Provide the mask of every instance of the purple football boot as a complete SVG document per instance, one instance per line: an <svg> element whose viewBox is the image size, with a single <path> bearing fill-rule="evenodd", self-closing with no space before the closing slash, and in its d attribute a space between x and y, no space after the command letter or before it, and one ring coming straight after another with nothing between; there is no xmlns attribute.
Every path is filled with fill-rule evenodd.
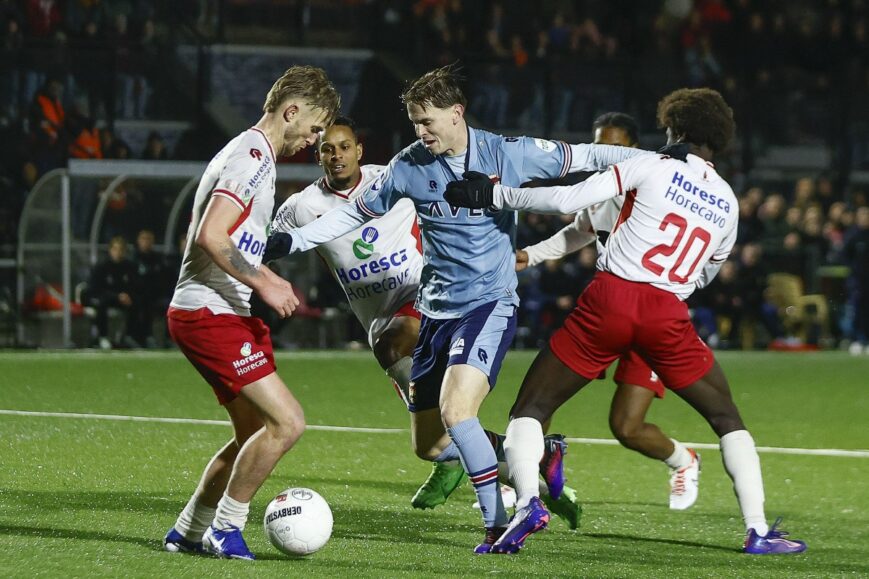
<svg viewBox="0 0 869 579"><path fill-rule="evenodd" d="M788 532L776 529L783 518L778 517L765 536L759 535L753 528L749 530L745 540L744 549L745 553L758 555L771 554L784 554L799 553L805 551L807 547L806 543L802 541L786 539Z"/></svg>
<svg viewBox="0 0 869 579"><path fill-rule="evenodd" d="M527 506L517 510L503 534L491 547L491 553L508 554L517 553L524 545L524 541L532 534L546 528L550 519L550 514L538 497L533 497Z"/></svg>
<svg viewBox="0 0 869 579"><path fill-rule="evenodd" d="M544 454L540 464L540 472L546 482L550 497L554 500L558 500L562 493L565 483L563 459L567 452L567 444L564 440L564 435L555 434L544 437Z"/></svg>
<svg viewBox="0 0 869 579"><path fill-rule="evenodd" d="M493 544L502 536L506 529L506 527L492 527L490 528L486 528L486 532L484 542L475 547L474 552L476 554L488 554L491 552Z"/></svg>

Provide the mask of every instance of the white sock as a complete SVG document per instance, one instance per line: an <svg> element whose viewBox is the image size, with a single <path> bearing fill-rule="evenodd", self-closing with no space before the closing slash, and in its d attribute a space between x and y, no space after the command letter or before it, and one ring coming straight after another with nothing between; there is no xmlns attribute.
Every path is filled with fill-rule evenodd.
<svg viewBox="0 0 869 579"><path fill-rule="evenodd" d="M541 423L535 419L528 417L523 417L512 420L507 427L504 447L510 473L510 477L514 484L517 495L517 509L527 506L531 499L539 496L539 465L544 453L544 437Z"/></svg>
<svg viewBox="0 0 869 579"><path fill-rule="evenodd" d="M760 462L753 438L747 430L740 430L729 433L720 438L720 446L725 469L733 481L735 491L747 530L753 528L759 534L764 536L769 532L764 510L764 490Z"/></svg>
<svg viewBox="0 0 869 579"><path fill-rule="evenodd" d="M409 406L409 388L412 366L412 357L405 356L396 362L386 370L386 374L394 381L405 404Z"/></svg>
<svg viewBox="0 0 869 579"><path fill-rule="evenodd" d="M225 529L231 526L235 526L240 530L244 530L248 515L250 503L243 503L232 499L225 492L218 504L214 517L213 526L217 529Z"/></svg>
<svg viewBox="0 0 869 579"><path fill-rule="evenodd" d="M673 454L664 461L669 468L677 470L689 466L692 460L692 455L684 445L675 439L670 439L673 443L675 448Z"/></svg>
<svg viewBox="0 0 869 579"><path fill-rule="evenodd" d="M174 527L185 539L195 542L201 542L204 533L213 520L216 509L202 505L199 501L198 496L194 495L188 502L177 519Z"/></svg>

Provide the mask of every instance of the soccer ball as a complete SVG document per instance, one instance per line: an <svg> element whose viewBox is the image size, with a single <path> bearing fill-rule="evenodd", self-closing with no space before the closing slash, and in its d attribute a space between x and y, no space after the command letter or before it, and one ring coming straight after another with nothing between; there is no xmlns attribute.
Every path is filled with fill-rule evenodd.
<svg viewBox="0 0 869 579"><path fill-rule="evenodd" d="M330 507L320 494L308 488L289 488L277 495L266 508L264 519L264 531L273 546L287 555L307 555L315 552L322 548L330 538L333 526L333 517Z"/></svg>

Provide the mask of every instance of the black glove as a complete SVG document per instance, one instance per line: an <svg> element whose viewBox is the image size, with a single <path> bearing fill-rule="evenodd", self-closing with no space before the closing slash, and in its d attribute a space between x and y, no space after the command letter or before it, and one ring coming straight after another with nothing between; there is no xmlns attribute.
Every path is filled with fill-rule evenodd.
<svg viewBox="0 0 869 579"><path fill-rule="evenodd" d="M443 198L453 206L482 209L489 208L493 203L493 190L494 184L488 176L482 173L474 171L468 171L463 174L463 181L451 181L447 186Z"/></svg>
<svg viewBox="0 0 869 579"><path fill-rule="evenodd" d="M265 251L263 257L263 262L267 263L286 256L289 254L292 247L292 238L289 233L277 232L269 236L267 242Z"/></svg>

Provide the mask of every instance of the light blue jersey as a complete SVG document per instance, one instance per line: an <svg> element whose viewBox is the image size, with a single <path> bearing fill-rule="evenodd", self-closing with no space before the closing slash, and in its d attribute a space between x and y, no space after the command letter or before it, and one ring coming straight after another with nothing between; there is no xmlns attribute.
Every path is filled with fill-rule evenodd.
<svg viewBox="0 0 869 579"><path fill-rule="evenodd" d="M402 198L410 198L416 207L423 246L423 265L417 307L426 316L437 319L459 318L480 305L498 300L518 305L513 240L516 226L513 212L458 208L449 205L442 197L448 183L462 178L462 171L456 171L457 159L433 155L418 141L396 155L382 174L355 203L332 211L305 227L292 231L294 252L310 249L387 212ZM464 170L478 171L497 178L505 185L516 187L531 180L562 177L572 171L599 170L639 152L633 149L599 145L569 145L559 142L523 137L504 137L468 127L469 145L464 157Z"/></svg>

